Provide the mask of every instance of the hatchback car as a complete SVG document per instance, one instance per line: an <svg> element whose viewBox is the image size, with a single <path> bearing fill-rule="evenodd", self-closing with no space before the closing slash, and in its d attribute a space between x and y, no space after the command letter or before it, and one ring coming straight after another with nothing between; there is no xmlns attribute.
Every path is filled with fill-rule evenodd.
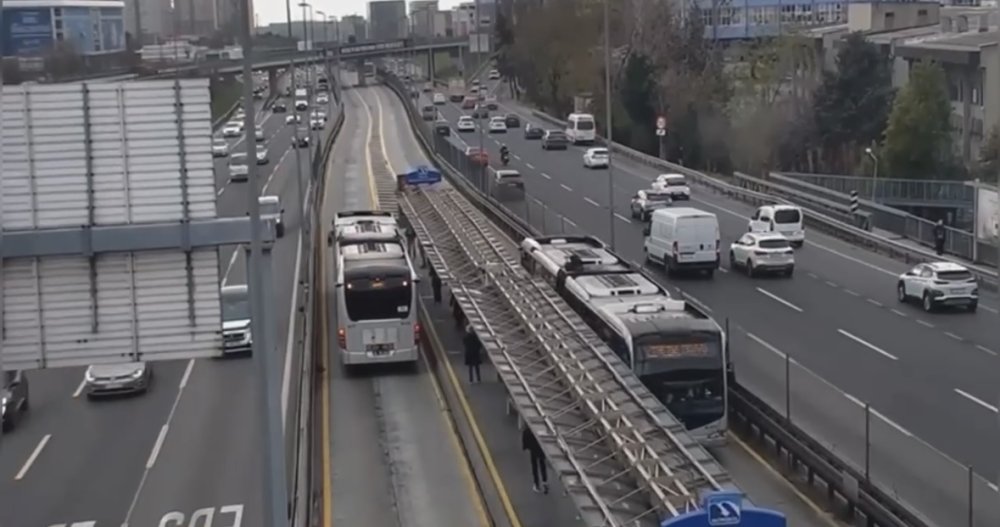
<svg viewBox="0 0 1000 527"><path fill-rule="evenodd" d="M461 116L457 122L456 127L459 132L471 132L475 131L476 127L474 120L468 116Z"/></svg>
<svg viewBox="0 0 1000 527"><path fill-rule="evenodd" d="M21 420L29 408L29 390L27 378L22 371L8 371L0 373L6 376L3 388L0 392L0 430L5 432L13 429Z"/></svg>
<svg viewBox="0 0 1000 527"><path fill-rule="evenodd" d="M212 151L213 157L227 157L229 154L229 147L227 142L223 140L213 140Z"/></svg>
<svg viewBox="0 0 1000 527"><path fill-rule="evenodd" d="M792 276L795 263L794 252L788 240L779 233L767 232L769 233L747 233L731 244L729 255L730 269L742 268L751 277L767 272L780 273L787 277Z"/></svg>
<svg viewBox="0 0 1000 527"><path fill-rule="evenodd" d="M465 154L473 164L481 166L487 166L489 162L488 152L478 147L466 147Z"/></svg>
<svg viewBox="0 0 1000 527"><path fill-rule="evenodd" d="M545 132L542 128L533 126L529 124L525 124L523 132L524 139L529 140L538 140L543 138Z"/></svg>
<svg viewBox="0 0 1000 527"><path fill-rule="evenodd" d="M138 393L147 391L153 376L152 366L145 362L133 362L116 364L92 365L85 372L84 380L86 393L89 398L107 395Z"/></svg>
<svg viewBox="0 0 1000 527"><path fill-rule="evenodd" d="M491 118L488 129L490 134L497 133L506 133L507 129L504 118L499 116Z"/></svg>
<svg viewBox="0 0 1000 527"><path fill-rule="evenodd" d="M522 125L518 116L514 114L507 114L504 119L505 119L505 123L508 129L511 128L518 128Z"/></svg>
<svg viewBox="0 0 1000 527"><path fill-rule="evenodd" d="M565 133L560 130L547 130L542 138L542 150L568 150L569 140Z"/></svg>
<svg viewBox="0 0 1000 527"><path fill-rule="evenodd" d="M964 266L950 262L921 263L900 276L897 283L897 297L900 302L906 302L912 299L919 299L925 312L931 312L941 307L962 307L971 312L977 311L979 295L978 283L974 275Z"/></svg>
<svg viewBox="0 0 1000 527"><path fill-rule="evenodd" d="M609 151L605 148L589 148L583 155L583 165L587 168L607 168L609 164Z"/></svg>
<svg viewBox="0 0 1000 527"><path fill-rule="evenodd" d="M669 195L656 189L651 189L647 190L639 190L633 197L630 204L630 211L632 218L644 221L649 221L650 217L655 210L670 206L672 201Z"/></svg>

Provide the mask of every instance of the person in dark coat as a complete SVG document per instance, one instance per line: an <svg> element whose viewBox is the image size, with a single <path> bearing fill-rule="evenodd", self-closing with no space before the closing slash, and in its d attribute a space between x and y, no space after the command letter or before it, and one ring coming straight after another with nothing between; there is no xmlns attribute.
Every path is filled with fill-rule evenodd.
<svg viewBox="0 0 1000 527"><path fill-rule="evenodd" d="M528 450L530 458L533 482L533 490L536 492L543 492L548 495L549 489L547 478L547 467L545 457L540 445L536 438L527 425L525 425L522 434L522 450Z"/></svg>
<svg viewBox="0 0 1000 527"><path fill-rule="evenodd" d="M433 296L435 304L441 304L441 293L442 283L440 278L433 268L430 271Z"/></svg>
<svg viewBox="0 0 1000 527"><path fill-rule="evenodd" d="M452 313L457 329L460 329L466 325L466 320L462 308L453 292L450 296L450 304L452 309Z"/></svg>
<svg viewBox="0 0 1000 527"><path fill-rule="evenodd" d="M481 382L480 366L482 361L480 343L470 324L466 329L463 339L464 351L464 361L468 369L469 380L470 384Z"/></svg>
<svg viewBox="0 0 1000 527"><path fill-rule="evenodd" d="M407 251L411 258L415 259L416 255L416 242L417 236L414 229L411 225L406 227Z"/></svg>
<svg viewBox="0 0 1000 527"><path fill-rule="evenodd" d="M946 234L946 230L943 224L942 220L938 220L933 229L935 251L937 255L943 255Z"/></svg>

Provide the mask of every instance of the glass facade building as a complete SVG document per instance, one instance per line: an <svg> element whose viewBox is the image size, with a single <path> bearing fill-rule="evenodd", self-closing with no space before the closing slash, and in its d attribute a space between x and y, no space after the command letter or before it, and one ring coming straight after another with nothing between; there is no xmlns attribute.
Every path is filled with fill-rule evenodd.
<svg viewBox="0 0 1000 527"><path fill-rule="evenodd" d="M61 43L81 55L116 53L125 50L124 2L120 0L53 0L40 7L37 1L26 0L4 0L0 34L4 56L30 57L44 55Z"/></svg>

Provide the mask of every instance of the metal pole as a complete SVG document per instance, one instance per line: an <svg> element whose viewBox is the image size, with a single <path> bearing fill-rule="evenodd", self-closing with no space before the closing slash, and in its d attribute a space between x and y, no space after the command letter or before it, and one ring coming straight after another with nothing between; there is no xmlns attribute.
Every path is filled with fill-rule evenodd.
<svg viewBox="0 0 1000 527"><path fill-rule="evenodd" d="M791 409L790 386L790 356L786 354L785 357L785 416L787 421L791 423Z"/></svg>
<svg viewBox="0 0 1000 527"><path fill-rule="evenodd" d="M473 34L476 42L477 62L476 73L481 72L483 61L482 44L479 31L481 22L480 0L475 0L474 9L475 9L474 20L475 26ZM479 149L482 154L485 154L482 108L480 104L483 86L481 83L476 96L477 100L476 104L479 109L479 117L477 121ZM479 170L481 179L485 186L487 171L485 164L479 164Z"/></svg>
<svg viewBox="0 0 1000 527"><path fill-rule="evenodd" d="M303 235L307 236L311 232L310 223L305 215L304 204L304 194L303 181L304 177L303 166L301 156L301 149L298 145L299 139L299 124L293 121L293 141L296 169L297 205L299 216L299 221L303 231ZM297 72L294 60L290 56L288 70L291 76L290 83L292 89L291 108L287 111L291 111L293 116L298 116L295 106L294 91L298 86ZM287 20L290 36L293 21L291 17L290 0L286 0L286 8Z"/></svg>
<svg viewBox="0 0 1000 527"><path fill-rule="evenodd" d="M313 157L313 151L315 147L315 135L312 129L311 120L311 111L306 116L305 121L308 127L309 144L307 150L310 168L309 173L310 180L315 179ZM304 1L299 4L302 8L302 15L303 37L305 42L304 46L308 49L312 48L311 42L309 35L306 8L312 6L307 2ZM314 89L313 74L313 68L310 64L306 69L307 101L312 95L312 90Z"/></svg>
<svg viewBox="0 0 1000 527"><path fill-rule="evenodd" d="M968 527L974 527L975 520L974 507L974 473L973 468L970 464L967 468L968 478Z"/></svg>
<svg viewBox="0 0 1000 527"><path fill-rule="evenodd" d="M865 478L867 482L870 482L870 468L871 446L870 433L871 411L870 403L866 403L865 408Z"/></svg>
<svg viewBox="0 0 1000 527"><path fill-rule="evenodd" d="M268 381L271 375L276 375L278 368L270 368L268 364L276 351L273 341L273 320L268 317L267 303L271 300L265 297L264 289L272 287L273 282L268 272L270 265L263 249L258 192L247 192L247 204L251 221L251 240L248 261L248 280L251 309L252 350L260 384L257 391L261 399L259 403L264 412L260 432L265 439L264 462L261 466L263 482L263 507L266 526L286 527L288 523L288 507L284 447L284 437L280 404L280 388L277 383ZM242 9L240 28L243 50L242 68L248 179L251 189L259 189L258 173L255 158L255 108L253 100L252 71L252 41L250 28L252 17L249 0L243 0L240 4Z"/></svg>
<svg viewBox="0 0 1000 527"><path fill-rule="evenodd" d="M608 213L610 245L613 250L615 246L614 201L613 169L612 156L613 130L611 100L611 83L610 36L609 5L608 0L604 0L603 4L605 83L605 113L608 160Z"/></svg>

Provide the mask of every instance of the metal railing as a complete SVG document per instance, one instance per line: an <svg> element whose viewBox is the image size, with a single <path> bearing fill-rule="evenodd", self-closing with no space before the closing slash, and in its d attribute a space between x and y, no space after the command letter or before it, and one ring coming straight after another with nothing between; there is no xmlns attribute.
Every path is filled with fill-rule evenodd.
<svg viewBox="0 0 1000 527"><path fill-rule="evenodd" d="M949 180L917 180L886 178L875 179L868 177L790 172L778 173L787 178L791 178L836 192L847 194L855 190L862 198L881 203L889 203L907 205L937 204L948 207L972 207L975 199L975 188L961 181Z"/></svg>

